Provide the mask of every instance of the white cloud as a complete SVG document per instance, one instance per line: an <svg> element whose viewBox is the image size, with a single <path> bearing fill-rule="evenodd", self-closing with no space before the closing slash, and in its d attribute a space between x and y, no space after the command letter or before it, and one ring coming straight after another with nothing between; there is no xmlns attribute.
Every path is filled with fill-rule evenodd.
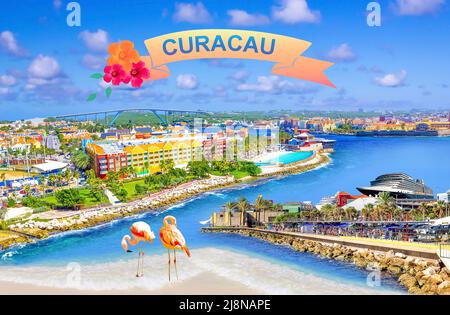
<svg viewBox="0 0 450 315"><path fill-rule="evenodd" d="M186 22L196 24L208 23L212 22L212 18L210 14L206 8L200 1L195 4L189 3L175 3L175 12L173 16L174 21L179 22Z"/></svg>
<svg viewBox="0 0 450 315"><path fill-rule="evenodd" d="M344 43L336 47L334 47L328 52L327 57L333 61L337 61L346 62L354 61L357 57L356 55L348 44Z"/></svg>
<svg viewBox="0 0 450 315"><path fill-rule="evenodd" d="M13 55L17 57L28 57L29 53L23 48L19 45L14 35L11 31L4 31L0 33L0 48L6 52L7 53Z"/></svg>
<svg viewBox="0 0 450 315"><path fill-rule="evenodd" d="M95 52L103 52L107 50L108 44L109 43L108 34L106 31L99 29L95 32L93 32L85 31L81 32L79 36L81 38L88 49Z"/></svg>
<svg viewBox="0 0 450 315"><path fill-rule="evenodd" d="M317 91L317 87L309 86L306 85L302 82L296 82L285 80L277 76L259 76L256 83L242 83L236 86L236 90L240 91L255 92L259 92L275 94L285 93L292 94L297 94L312 93Z"/></svg>
<svg viewBox="0 0 450 315"><path fill-rule="evenodd" d="M446 0L397 0L394 6L395 10L398 15L411 15L415 16L422 15L431 14L435 13L445 4Z"/></svg>
<svg viewBox="0 0 450 315"><path fill-rule="evenodd" d="M51 57L40 54L33 60L28 68L28 78L27 82L26 89L33 89L37 86L40 86L58 83L63 76L61 72L60 66L57 60Z"/></svg>
<svg viewBox="0 0 450 315"><path fill-rule="evenodd" d="M265 25L270 23L270 18L262 14L251 14L243 10L233 9L235 10L228 10L227 13L230 17L231 18L229 23L234 26L248 26Z"/></svg>
<svg viewBox="0 0 450 315"><path fill-rule="evenodd" d="M62 1L60 0L53 0L53 4L54 8L58 10L59 9L60 9L62 5Z"/></svg>
<svg viewBox="0 0 450 315"><path fill-rule="evenodd" d="M249 76L250 75L247 71L243 70L239 70L230 75L229 78L233 79L233 80L242 82L246 80Z"/></svg>
<svg viewBox="0 0 450 315"><path fill-rule="evenodd" d="M13 86L17 83L17 79L14 76L10 75L1 75L0 78L0 86L6 86L4 87Z"/></svg>
<svg viewBox="0 0 450 315"><path fill-rule="evenodd" d="M0 87L0 95L5 95L9 94L10 91L9 88L5 87Z"/></svg>
<svg viewBox="0 0 450 315"><path fill-rule="evenodd" d="M289 24L304 23L320 23L320 11L313 11L309 9L308 4L306 0L281 0L280 5L272 8L272 15L273 19Z"/></svg>
<svg viewBox="0 0 450 315"><path fill-rule="evenodd" d="M106 65L106 61L105 57L96 55L88 54L86 54L82 57L81 64L87 68L92 70L96 70L100 69Z"/></svg>
<svg viewBox="0 0 450 315"><path fill-rule="evenodd" d="M176 86L182 89L196 89L198 86L198 80L196 76L192 74L179 74L176 80Z"/></svg>
<svg viewBox="0 0 450 315"><path fill-rule="evenodd" d="M392 73L386 74L385 76L381 77L376 77L374 80L377 85L385 87L396 87L403 86L405 80L407 76L407 72L405 70L401 70L400 72L396 74Z"/></svg>
<svg viewBox="0 0 450 315"><path fill-rule="evenodd" d="M59 64L56 59L51 57L40 54L33 60L28 69L28 71L31 77L45 79L50 79L56 77L60 74L60 68Z"/></svg>

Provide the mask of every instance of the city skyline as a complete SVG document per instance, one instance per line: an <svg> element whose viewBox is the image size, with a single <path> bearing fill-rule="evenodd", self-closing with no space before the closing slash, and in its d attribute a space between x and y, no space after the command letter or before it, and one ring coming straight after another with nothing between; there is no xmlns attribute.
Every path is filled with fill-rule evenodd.
<svg viewBox="0 0 450 315"><path fill-rule="evenodd" d="M16 119L53 116L59 114L146 106L217 111L256 110L373 110L448 109L449 83L442 70L449 68L448 54L450 44L444 40L448 28L449 6L446 0L417 1L413 0L380 0L382 23L381 27L369 27L366 22L366 6L370 1L349 1L336 6L328 1L284 0L268 0L249 3L229 1L225 4L212 1L185 1L165 3L142 1L134 1L124 6L124 2L78 1L81 7L81 27L68 27L66 21L68 0L40 1L29 1L3 5L0 14L0 105L4 108L13 108L2 114L2 119ZM108 43L126 39L133 41L140 54L147 54L143 40L178 30L217 28L246 29L280 34L310 41L313 45L306 51L305 56L336 62L325 74L337 85L336 90L309 82L271 75L271 63L256 61L225 59L186 61L171 65L171 77L150 83L137 90L117 89L111 98L100 97L94 102L86 102L87 95L105 89L88 76L94 72L103 72Z"/></svg>

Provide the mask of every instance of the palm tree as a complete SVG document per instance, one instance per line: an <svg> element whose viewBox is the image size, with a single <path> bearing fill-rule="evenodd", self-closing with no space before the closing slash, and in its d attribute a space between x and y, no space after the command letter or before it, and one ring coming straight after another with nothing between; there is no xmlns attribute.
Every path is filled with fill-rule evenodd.
<svg viewBox="0 0 450 315"><path fill-rule="evenodd" d="M368 217L370 217L374 210L374 205L372 204L366 204L361 210L361 215L364 220L367 220Z"/></svg>
<svg viewBox="0 0 450 315"><path fill-rule="evenodd" d="M354 207L347 207L344 211L345 215L347 220L352 221L357 216L358 212L356 208Z"/></svg>
<svg viewBox="0 0 450 315"><path fill-rule="evenodd" d="M76 167L82 170L87 170L89 167L91 163L91 157L84 152L82 151L78 151L77 153L72 156L72 161Z"/></svg>
<svg viewBox="0 0 450 315"><path fill-rule="evenodd" d="M441 200L439 200L433 207L433 211L436 217L438 218L442 218L446 208L445 202Z"/></svg>
<svg viewBox="0 0 450 315"><path fill-rule="evenodd" d="M233 210L236 206L237 205L233 202L230 201L226 203L225 204L224 206L227 212L228 212L228 216L229 220L228 224L231 225L231 214Z"/></svg>
<svg viewBox="0 0 450 315"><path fill-rule="evenodd" d="M386 214L391 214L391 213L390 209L394 208L396 206L395 199L387 192L380 192L378 195L377 201L377 205L379 218L381 218Z"/></svg>
<svg viewBox="0 0 450 315"><path fill-rule="evenodd" d="M266 209L267 204L266 200L264 200L262 195L258 195L258 196L255 201L254 207L255 213L257 217L257 220L259 223L260 219L260 212Z"/></svg>
<svg viewBox="0 0 450 315"><path fill-rule="evenodd" d="M242 197L241 197L236 204L236 208L243 212L247 211L250 207L250 203L248 202L246 198Z"/></svg>
<svg viewBox="0 0 450 315"><path fill-rule="evenodd" d="M0 179L3 183L4 184L4 188L6 188L6 173L1 173L0 175Z"/></svg>

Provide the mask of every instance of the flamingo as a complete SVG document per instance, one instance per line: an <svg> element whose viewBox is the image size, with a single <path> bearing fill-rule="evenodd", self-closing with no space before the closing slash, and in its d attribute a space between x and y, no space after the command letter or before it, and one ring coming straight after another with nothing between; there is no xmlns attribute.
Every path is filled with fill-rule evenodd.
<svg viewBox="0 0 450 315"><path fill-rule="evenodd" d="M127 248L129 245L134 246L138 244L139 248L138 257L138 263L136 277L140 277L143 276L143 267L144 257L145 243L149 241L150 245L155 238L155 236L149 225L144 222L140 221L132 224L130 230L133 238L128 235L126 235L122 238L121 245L125 252L133 252Z"/></svg>
<svg viewBox="0 0 450 315"><path fill-rule="evenodd" d="M178 276L176 262L176 250L182 250L186 253L189 258L191 255L186 245L184 237L176 225L176 218L172 216L166 216L163 221L164 225L160 230L160 237L163 245L168 251L168 268L169 282L170 280L170 265L171 263L170 250L173 250L174 257L173 261L177 278L178 280Z"/></svg>

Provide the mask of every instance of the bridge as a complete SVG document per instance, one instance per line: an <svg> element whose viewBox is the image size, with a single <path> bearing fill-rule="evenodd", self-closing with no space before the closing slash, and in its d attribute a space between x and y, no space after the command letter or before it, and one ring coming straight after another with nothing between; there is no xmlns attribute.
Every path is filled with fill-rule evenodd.
<svg viewBox="0 0 450 315"><path fill-rule="evenodd" d="M128 112L149 112L154 114L158 119L162 125L167 126L169 123L171 117L173 122L176 116L182 117L188 114L192 115L209 114L207 111L193 110L166 109L154 108L132 108L130 109L122 109L101 111L93 112L89 112L74 114L70 114L54 116L55 119L62 120L74 120L79 121L84 119L86 121L91 120L95 121L104 120L105 124L107 124L112 127L116 121L123 113ZM111 120L107 119L112 116Z"/></svg>

